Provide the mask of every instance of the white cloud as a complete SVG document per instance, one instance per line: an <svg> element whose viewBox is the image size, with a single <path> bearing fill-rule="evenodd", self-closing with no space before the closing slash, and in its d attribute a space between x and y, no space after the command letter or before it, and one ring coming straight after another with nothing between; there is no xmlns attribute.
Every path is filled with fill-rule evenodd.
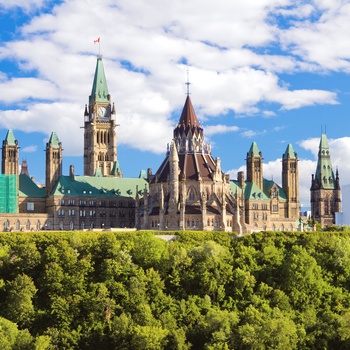
<svg viewBox="0 0 350 350"><path fill-rule="evenodd" d="M26 153L32 153L37 151L37 145L32 145L25 147L21 148L21 152Z"/></svg>
<svg viewBox="0 0 350 350"><path fill-rule="evenodd" d="M39 8L43 6L44 4L48 2L48 0L24 0L26 1L20 0L0 0L0 9L3 8L5 9L10 8L20 8L26 11L31 10L35 8Z"/></svg>
<svg viewBox="0 0 350 350"><path fill-rule="evenodd" d="M0 83L0 91L6 91L6 94L0 94L0 101L8 104L14 102L18 103L28 98L46 100L51 100L57 98L58 92L54 84L48 81L32 78L19 78L8 81L4 81Z"/></svg>
<svg viewBox="0 0 350 350"><path fill-rule="evenodd" d="M206 126L205 129L205 133L207 136L211 136L216 134L220 134L234 132L238 132L239 130L240 129L236 126L230 126L219 124L218 125L214 125Z"/></svg>

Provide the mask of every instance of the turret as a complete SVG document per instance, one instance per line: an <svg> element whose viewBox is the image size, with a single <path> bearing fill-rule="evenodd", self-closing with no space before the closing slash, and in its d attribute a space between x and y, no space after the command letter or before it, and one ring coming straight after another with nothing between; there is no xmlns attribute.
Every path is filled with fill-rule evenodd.
<svg viewBox="0 0 350 350"><path fill-rule="evenodd" d="M288 144L285 152L282 156L282 187L287 197L287 211L288 209L287 217L294 218L298 218L299 198L299 190L298 186L299 182L298 163L298 157L293 148L291 144Z"/></svg>
<svg viewBox="0 0 350 350"><path fill-rule="evenodd" d="M19 161L19 156L18 152L19 148L18 146L18 142L13 133L12 129L9 129L5 138L3 141L2 146L2 174L14 174L18 175L19 171L18 163Z"/></svg>
<svg viewBox="0 0 350 350"><path fill-rule="evenodd" d="M62 145L58 138L56 133L52 132L49 140L46 145L46 195L49 196L52 190L56 184L59 178L62 174Z"/></svg>
<svg viewBox="0 0 350 350"><path fill-rule="evenodd" d="M252 182L256 183L261 190L263 189L263 173L262 154L259 150L257 145L256 142L253 142L248 153L247 154L246 162L247 172L247 182Z"/></svg>

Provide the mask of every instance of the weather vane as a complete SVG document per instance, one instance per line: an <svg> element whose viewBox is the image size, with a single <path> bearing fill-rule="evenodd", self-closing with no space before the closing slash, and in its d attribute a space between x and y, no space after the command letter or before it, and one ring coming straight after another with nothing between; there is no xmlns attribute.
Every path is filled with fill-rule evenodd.
<svg viewBox="0 0 350 350"><path fill-rule="evenodd" d="M187 86L187 95L188 97L190 93L189 88L189 87L191 83L189 81L189 68L187 65L187 82L185 83Z"/></svg>

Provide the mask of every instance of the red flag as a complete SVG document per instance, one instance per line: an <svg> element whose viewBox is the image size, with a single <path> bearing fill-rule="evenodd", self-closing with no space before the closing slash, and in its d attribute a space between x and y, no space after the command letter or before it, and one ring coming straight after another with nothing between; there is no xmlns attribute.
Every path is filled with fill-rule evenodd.
<svg viewBox="0 0 350 350"><path fill-rule="evenodd" d="M99 43L100 43L100 36L98 39L94 40L94 44Z"/></svg>

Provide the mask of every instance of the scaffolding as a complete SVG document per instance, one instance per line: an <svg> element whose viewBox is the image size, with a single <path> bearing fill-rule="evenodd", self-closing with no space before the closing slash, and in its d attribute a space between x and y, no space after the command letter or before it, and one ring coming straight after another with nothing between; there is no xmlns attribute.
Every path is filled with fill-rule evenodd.
<svg viewBox="0 0 350 350"><path fill-rule="evenodd" d="M18 213L18 175L9 175L1 174L0 177L0 213Z"/></svg>

